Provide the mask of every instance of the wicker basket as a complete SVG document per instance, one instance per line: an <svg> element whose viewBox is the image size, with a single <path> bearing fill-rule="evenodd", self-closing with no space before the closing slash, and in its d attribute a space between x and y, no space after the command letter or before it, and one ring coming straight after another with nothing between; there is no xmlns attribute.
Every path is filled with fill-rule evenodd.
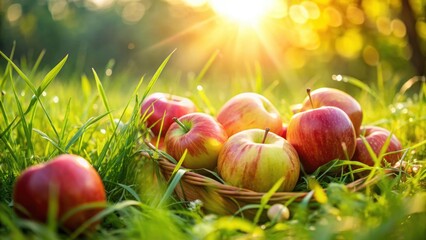
<svg viewBox="0 0 426 240"><path fill-rule="evenodd" d="M258 209L256 208L248 208L241 212L241 208L250 204L260 204L261 199L266 193L257 192L224 184L210 177L191 171L186 171L179 184L175 187L175 192L178 198L183 201L190 201L201 200L203 204L203 210L208 213L212 213L220 215L232 215L237 213L249 219L253 219ZM312 194L312 192L276 192L270 198L268 204L281 203L285 203L288 201L299 202L303 200L308 194ZM354 192L359 191L378 182L381 178L377 176L367 181L367 177L360 178L346 185L347 189ZM158 163L162 174L167 181L169 180L176 167L176 165L162 156L157 159L153 159ZM386 171L386 176L396 173L398 169L390 169ZM149 154L143 151L143 155L149 158L154 158ZM316 202L315 198L310 198L309 201ZM263 214L263 219L267 216ZM154 147L148 143L151 148Z"/></svg>

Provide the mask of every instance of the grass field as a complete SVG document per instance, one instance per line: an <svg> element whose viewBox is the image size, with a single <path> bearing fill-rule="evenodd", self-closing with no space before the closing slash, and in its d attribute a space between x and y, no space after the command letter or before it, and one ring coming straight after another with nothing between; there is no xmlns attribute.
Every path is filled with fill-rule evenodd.
<svg viewBox="0 0 426 240"><path fill-rule="evenodd" d="M344 184L351 180L349 173L339 178L317 173L316 178L328 195L319 203L311 201L312 196L299 203L289 204L291 218L287 221L277 223L273 221L259 223L237 216L219 216L202 212L200 201L184 202L175 198L171 191L177 183L156 182L153 177L159 168L154 161L141 157L141 152L146 150L139 109L140 103L152 91L163 91L189 97L195 102L200 110L214 115L222 104L234 94L245 91L255 91L269 98L281 111L285 120L291 118L291 105L299 102L305 97L305 90L300 86L262 79L261 74L248 74L245 79L232 79L227 85L209 78L208 72L209 62L199 74L177 81L174 77L176 73L167 72L167 57L152 77L145 76L138 79L130 79L117 73L108 78L103 72L94 69L92 75L77 74L70 79L59 72L66 63L66 57L51 69L44 69L41 57L32 64L25 64L11 61L12 57L2 53L0 75L0 185L0 239L67 239L71 238L108 239L342 239L420 239L426 235L426 170L425 166L426 148L426 85L412 80L400 87L378 74L377 80L368 85L350 76L334 76L339 82L328 80L315 83L314 88L331 85L347 89L359 100L364 111L364 124L375 124L392 130L404 145L403 160L410 166L421 166L416 173L406 173L409 168L400 170L394 177L385 177L381 168L373 170L370 177L379 176L384 180L359 192L349 192ZM18 218L13 211L12 191L14 182L21 171L32 165L46 161L61 153L71 153L80 155L91 162L102 178L107 191L108 207L95 218L104 220L97 231L85 236L79 235L83 227L69 234L58 230L56 224L42 224ZM305 176L296 187L301 191L309 191Z"/></svg>

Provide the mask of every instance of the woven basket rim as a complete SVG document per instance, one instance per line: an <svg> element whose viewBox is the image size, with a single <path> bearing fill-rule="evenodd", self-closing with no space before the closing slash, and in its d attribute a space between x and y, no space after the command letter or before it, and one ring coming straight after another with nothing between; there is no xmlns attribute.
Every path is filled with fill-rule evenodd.
<svg viewBox="0 0 426 240"><path fill-rule="evenodd" d="M205 187L209 187L224 197L228 197L243 201L258 202L267 192L258 192L222 183L214 179L187 169L184 174L181 180L182 180L194 186ZM293 199L295 201L300 201L309 194L312 190L311 191L283 192L277 192L273 193L269 200L273 202ZM377 176L370 179L363 177L355 180L345 185L347 189L353 192L360 191L370 185L373 185L378 182L381 178ZM144 156L157 161L160 168L170 174L176 169L176 165L164 157L159 154L156 159L151 155L146 152L141 152ZM399 172L399 169L393 169L391 168L386 170L386 175L390 175ZM186 169L186 168L181 167L181 169Z"/></svg>

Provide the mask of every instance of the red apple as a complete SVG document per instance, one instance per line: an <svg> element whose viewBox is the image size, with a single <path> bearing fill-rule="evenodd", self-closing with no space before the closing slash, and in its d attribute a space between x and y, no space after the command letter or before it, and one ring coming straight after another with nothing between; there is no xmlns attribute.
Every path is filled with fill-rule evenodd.
<svg viewBox="0 0 426 240"><path fill-rule="evenodd" d="M363 117L363 113L360 105L357 100L347 93L337 89L331 88L321 88L314 90L310 93L312 102L309 98L310 97L306 97L300 110L303 111L324 106L333 106L339 108L345 112L349 117L352 122L357 136L359 135Z"/></svg>
<svg viewBox="0 0 426 240"><path fill-rule="evenodd" d="M282 128L282 130L280 136L281 136L285 139L287 139L287 133L288 125L287 123L283 123Z"/></svg>
<svg viewBox="0 0 426 240"><path fill-rule="evenodd" d="M237 133L230 137L221 150L218 159L218 172L225 182L233 186L244 188L259 192L267 192L280 178L284 177L284 181L278 191L292 191L297 183L300 172L300 164L297 152L291 144L277 134L260 129L248 129Z"/></svg>
<svg viewBox="0 0 426 240"><path fill-rule="evenodd" d="M185 115L176 120L170 127L166 134L165 139L166 152L178 161L181 158L186 148L187 150L187 155L182 165L187 168L194 169L202 168L211 169L216 168L218 154L224 143L228 138L226 133L221 124L208 114L198 112Z"/></svg>
<svg viewBox="0 0 426 240"><path fill-rule="evenodd" d="M150 143L158 149L161 150L165 151L165 144L164 140L166 138L162 136L155 136L150 139ZM157 144L158 142L158 146Z"/></svg>
<svg viewBox="0 0 426 240"><path fill-rule="evenodd" d="M294 147L297 151L304 169L308 173L312 173L319 167L335 159L350 159L354 153L356 141L355 131L352 123L347 114L341 109L334 107L322 107L300 112L292 116L289 123L287 131L287 139Z"/></svg>
<svg viewBox="0 0 426 240"><path fill-rule="evenodd" d="M146 122L147 127L150 128L154 135L157 136L160 134L161 122L164 116L164 121L163 126L161 132L161 136L165 136L168 129L173 122L173 116L178 118L186 114L191 113L196 111L196 107L194 103L188 98L183 97L165 93L157 92L152 94L145 98L141 105L141 115L147 117Z"/></svg>
<svg viewBox="0 0 426 240"><path fill-rule="evenodd" d="M382 166L385 166L386 162L393 166L397 162L401 159L402 153L400 152L396 152L402 150L402 146L400 142L395 135L394 135L387 129L375 126L365 126L361 128L361 135L365 137L365 139L371 147L377 157L384 146L384 145L388 138L390 138L390 142L385 152L391 154L386 154L382 160ZM352 160L361 162L366 164L370 166L374 166L374 162L364 142L361 138L357 138L356 149L354 154ZM390 153L394 152L396 153Z"/></svg>
<svg viewBox="0 0 426 240"><path fill-rule="evenodd" d="M232 135L243 130L254 128L258 128L262 129L269 128L272 133L280 134L282 130L282 120L279 112L267 98L259 94L250 92L247 92L236 95L226 102L219 111L217 117L217 121L221 123L230 137Z"/></svg>
<svg viewBox="0 0 426 240"><path fill-rule="evenodd" d="M14 208L18 215L41 222L46 222L48 217L48 210L51 203L50 200L57 201L58 207L57 218L58 222L69 211L85 204L94 203L99 203L106 206L106 196L104 187L100 177L94 168L83 158L75 155L63 154L47 162L30 167L23 171L16 181L13 192ZM101 211L105 207L97 207L79 211L74 214L64 222L62 227L71 231L76 229L86 221ZM99 223L95 223L90 227L93 228Z"/></svg>

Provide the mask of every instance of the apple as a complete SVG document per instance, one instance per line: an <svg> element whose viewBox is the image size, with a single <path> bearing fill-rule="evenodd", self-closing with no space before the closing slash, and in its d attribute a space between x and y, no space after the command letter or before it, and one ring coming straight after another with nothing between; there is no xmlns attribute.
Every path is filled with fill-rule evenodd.
<svg viewBox="0 0 426 240"><path fill-rule="evenodd" d="M361 134L365 139L371 147L376 156L378 156L388 138L390 138L389 145L384 153L391 153L385 155L381 162L382 166L385 166L387 161L392 166L400 160L402 153L397 151L402 150L402 146L400 142L397 137L388 130L384 128L376 126L363 126L361 129ZM354 154L352 160L361 162L366 164L370 166L374 166L374 162L363 140L359 137L356 142L356 149Z"/></svg>
<svg viewBox="0 0 426 240"><path fill-rule="evenodd" d="M41 222L46 222L48 219L48 210L52 203L51 200L57 201L58 210L56 218L59 222L69 211L85 204L96 203L100 203L101 206L76 212L65 221L61 227L71 231L75 230L86 221L98 213L103 209L102 205L106 205L106 193L101 178L95 169L83 158L75 155L67 154L62 154L47 162L32 166L23 171L14 184L13 194L14 208L16 213L24 218L35 220ZM97 222L90 226L92 229L99 223Z"/></svg>
<svg viewBox="0 0 426 240"><path fill-rule="evenodd" d="M282 132L281 130L280 136L281 136L285 139L287 139L287 133L288 125L287 123L283 123L282 128Z"/></svg>
<svg viewBox="0 0 426 240"><path fill-rule="evenodd" d="M313 90L310 94L310 98L306 97L301 107L300 111L305 111L310 109L317 108L323 106L333 106L339 108L345 112L349 117L352 122L357 136L359 136L361 124L362 124L363 114L361 107L357 100L347 93L337 89L331 88L318 88L320 89Z"/></svg>
<svg viewBox="0 0 426 240"><path fill-rule="evenodd" d="M236 133L227 140L219 154L217 169L219 174L227 184L259 192L268 192L278 180L284 177L284 181L277 191L292 191L297 183L300 172L300 164L298 154L292 145L280 136L268 130L256 129L249 129Z"/></svg>
<svg viewBox="0 0 426 240"><path fill-rule="evenodd" d="M154 146L159 150L161 150L165 151L165 141L164 143L165 137L161 136L154 136L150 138L150 143ZM157 144L158 142L158 146Z"/></svg>
<svg viewBox="0 0 426 240"><path fill-rule="evenodd" d="M212 170L216 168L218 154L223 145L228 138L226 132L220 123L216 121L213 117L205 113L198 112L187 114L177 119L175 117L175 122L171 125L165 136L165 142L166 152L178 161L182 156L186 148L187 150L187 154L182 166L191 169L195 169L204 168Z"/></svg>
<svg viewBox="0 0 426 240"><path fill-rule="evenodd" d="M290 106L291 112L294 114L298 113L302 109L303 105L302 103L297 103L299 104L294 104Z"/></svg>
<svg viewBox="0 0 426 240"><path fill-rule="evenodd" d="M166 93L156 92L146 97L142 103L140 112L142 116L146 116L146 126L151 129L154 135L160 135L161 122L164 116L163 126L161 132L161 136L165 136L166 133L169 127L173 122L173 116L178 118L186 114L191 113L196 111L196 107L192 100L188 98L183 97Z"/></svg>
<svg viewBox="0 0 426 240"><path fill-rule="evenodd" d="M280 134L282 130L282 120L279 112L267 98L259 94L251 92L244 92L246 93L241 93L233 97L226 102L219 111L217 115L217 121L221 123L229 136L246 129L257 128L264 129L268 127L272 133Z"/></svg>
<svg viewBox="0 0 426 240"><path fill-rule="evenodd" d="M353 155L355 150L356 142L355 130L351 121L345 112L337 107L326 106L300 112L291 117L287 130L287 140L292 144L299 154L300 160L306 173L313 173L319 167L335 159L350 159Z"/></svg>

